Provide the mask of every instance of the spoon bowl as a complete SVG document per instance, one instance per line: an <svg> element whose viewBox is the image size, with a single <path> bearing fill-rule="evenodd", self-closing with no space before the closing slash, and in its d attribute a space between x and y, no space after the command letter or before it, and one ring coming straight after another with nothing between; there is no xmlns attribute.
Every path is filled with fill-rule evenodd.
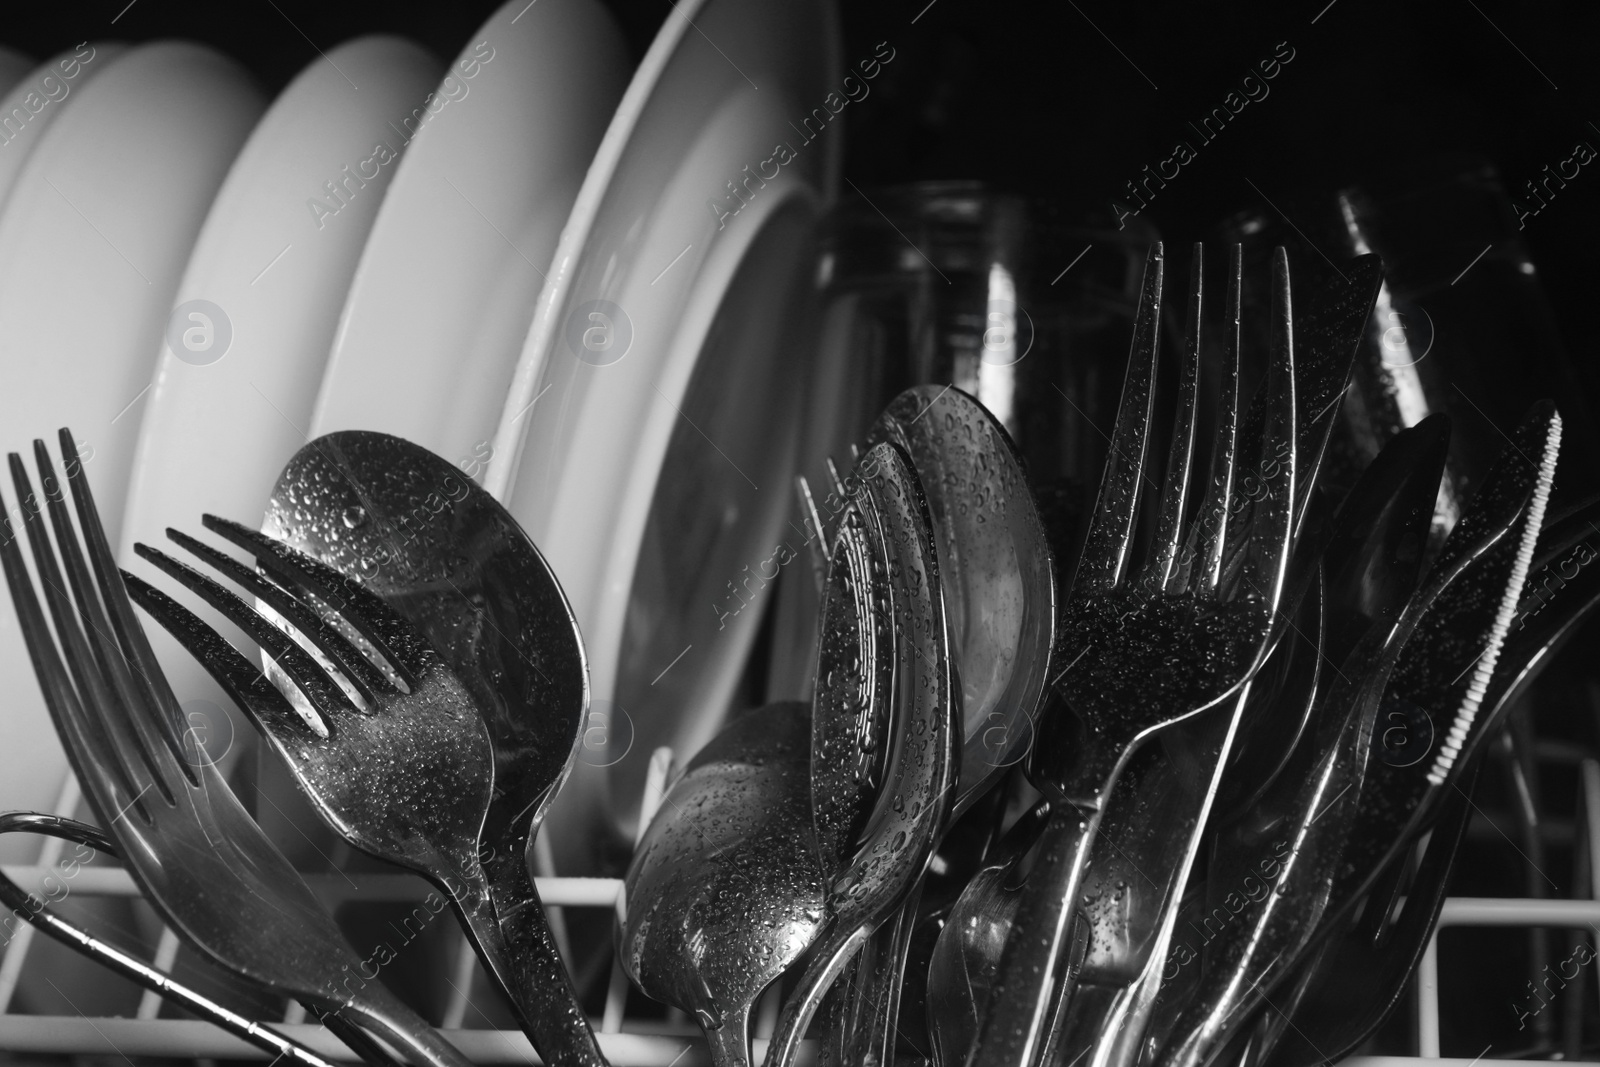
<svg viewBox="0 0 1600 1067"><path fill-rule="evenodd" d="M618 920L617 941L624 970L641 990L694 1016L706 1034L716 1067L740 1067L750 1062L748 1024L750 1009L763 990L809 947L821 926L823 911L823 869L820 846L812 826L810 792L811 709L803 703L779 703L739 716L693 758L668 792L641 841L625 879L625 907Z"/></svg>
<svg viewBox="0 0 1600 1067"><path fill-rule="evenodd" d="M876 421L867 441L891 441L907 453L927 496L941 577L950 647L961 691L960 785L954 811L958 818L1009 767L1025 755L1045 688L1056 619L1054 564L1045 533L1014 446L1001 424L977 401L954 387L923 385L903 391Z"/></svg>
<svg viewBox="0 0 1600 1067"><path fill-rule="evenodd" d="M273 490L262 529L269 535L355 579L419 628L469 693L487 727L493 755L493 793L478 836L480 870L462 872L487 891L472 894L483 902L467 924L485 966L509 994L544 1058L592 1065L604 1062L559 954L530 872L533 844L546 809L567 777L579 752L589 697L587 663L571 608L547 563L510 514L461 471L430 451L399 438L371 431L343 431L315 439L292 457Z"/></svg>

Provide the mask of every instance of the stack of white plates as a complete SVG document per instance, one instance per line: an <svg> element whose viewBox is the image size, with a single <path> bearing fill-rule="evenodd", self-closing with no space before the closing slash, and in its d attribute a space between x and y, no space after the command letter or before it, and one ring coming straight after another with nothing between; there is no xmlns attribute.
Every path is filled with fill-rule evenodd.
<svg viewBox="0 0 1600 1067"><path fill-rule="evenodd" d="M130 567L134 540L159 542L167 525L195 529L202 511L258 522L277 470L311 436L354 427L404 435L456 463L508 503L560 575L586 638L595 706L582 762L547 826L562 874L591 871L608 833L624 835L654 746L693 751L721 725L750 652L759 612L727 607L781 541L813 385L808 348L814 224L833 196L842 134L832 120L840 79L833 8L826 0L680 0L630 81L626 49L601 0L512 0L485 23L447 69L413 43L385 36L356 39L317 57L269 106L237 63L198 45L89 43L39 66L0 51L0 234L0 424L8 450L69 425L79 439L103 514ZM67 775L8 602L0 597L0 662L11 696L0 722L0 808L55 808ZM150 627L181 702L227 703L185 654Z"/></svg>

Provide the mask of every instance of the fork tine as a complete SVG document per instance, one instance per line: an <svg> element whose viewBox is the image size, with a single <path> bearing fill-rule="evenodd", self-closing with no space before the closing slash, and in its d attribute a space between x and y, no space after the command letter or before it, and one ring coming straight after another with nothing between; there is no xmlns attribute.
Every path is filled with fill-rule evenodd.
<svg viewBox="0 0 1600 1067"><path fill-rule="evenodd" d="M108 741L125 772L125 781L141 796L154 786L170 804L176 795L177 780L172 776L171 754L162 731L143 713L144 703L98 602L49 456L42 441L34 441L45 506L35 496L20 455L10 454L14 485L22 502L36 561L69 668L82 693L86 694L85 707ZM55 536L54 553L43 512L48 509ZM121 706L122 714L109 710Z"/></svg>
<svg viewBox="0 0 1600 1067"><path fill-rule="evenodd" d="M216 582L185 564L143 543L135 543L135 553L172 577L222 614L242 630L281 667L319 714L330 719L341 711L354 711L354 706L334 679L291 637L261 615L239 597Z"/></svg>
<svg viewBox="0 0 1600 1067"><path fill-rule="evenodd" d="M825 526L820 514L811 485L805 475L796 475L795 480L795 490L801 513L802 525L810 525L812 532L808 542L813 548L811 555L819 584L825 581L826 568L831 558Z"/></svg>
<svg viewBox="0 0 1600 1067"><path fill-rule="evenodd" d="M1204 259L1203 244L1196 242L1193 247L1184 349L1175 417L1153 551L1146 578L1152 589L1164 589L1172 581L1178 561L1193 453L1201 340Z"/></svg>
<svg viewBox="0 0 1600 1067"><path fill-rule="evenodd" d="M1132 343L1117 418L1111 438L1098 499L1072 587L1080 593L1107 592L1119 583L1124 573L1134 527L1152 412L1159 332L1164 259L1162 243L1156 242L1147 254Z"/></svg>
<svg viewBox="0 0 1600 1067"><path fill-rule="evenodd" d="M202 517L204 527L252 554L263 568L284 584L296 585L320 598L349 623L389 662L408 687L417 685L426 666L433 658L432 648L418 629L375 594L344 574L282 542L233 521L209 514Z"/></svg>
<svg viewBox="0 0 1600 1067"><path fill-rule="evenodd" d="M303 742L315 737L314 732L283 695L258 668L215 630L164 592L125 570L122 577L131 599L180 643L212 676L264 733L282 738L291 737Z"/></svg>
<svg viewBox="0 0 1600 1067"><path fill-rule="evenodd" d="M149 786L147 776L140 776L143 787L132 784L127 767L104 730L90 723L91 713L87 710L57 648L22 555L17 536L4 509L0 507L0 559L30 657L53 720L80 782L97 806L115 812L137 807L138 799ZM73 620L67 618L61 628L63 646L74 639L84 641ZM32 499L31 488L25 498L20 486L16 489L25 515ZM29 540L37 560L40 547L34 530L29 528ZM83 693L93 694L102 681L96 673ZM21 458L11 453L14 480ZM41 580L50 588L43 564L39 563ZM78 663L87 662L87 648Z"/></svg>
<svg viewBox="0 0 1600 1067"><path fill-rule="evenodd" d="M134 615L100 519L90 486L79 459L78 447L69 429L64 427L58 431L58 446L62 451L66 474L83 539L98 587L122 656L118 663L132 671L143 685L152 704L161 711L169 732L172 751L179 752L179 740L188 725L142 627ZM48 459L41 442L35 442L36 453Z"/></svg>
<svg viewBox="0 0 1600 1067"><path fill-rule="evenodd" d="M1241 574L1244 590L1260 597L1274 609L1281 592L1290 545L1295 494L1296 428L1291 291L1286 251L1280 246L1273 256L1273 294L1271 310L1271 355L1267 381L1266 412L1257 472L1267 490L1254 502Z"/></svg>
<svg viewBox="0 0 1600 1067"><path fill-rule="evenodd" d="M289 622L325 656L334 663L369 704L375 702L377 692L393 692L393 686L354 645L325 622L322 617L282 587L270 582L229 556L176 529L168 528L166 532L170 539L229 578L237 585L266 603Z"/></svg>
<svg viewBox="0 0 1600 1067"><path fill-rule="evenodd" d="M174 770L191 785L201 785L198 770L183 758L182 741L189 725L126 594L94 500L93 493L79 457L79 449L68 427L58 430L58 440L83 542L104 607L95 607L96 619L108 615L118 654L113 664L113 678L124 681L135 698L127 706L136 729L145 737L152 759L165 767L169 779ZM53 462L41 441L35 441L36 456L53 470ZM81 563L77 541L68 542L67 560ZM72 529L63 497L59 516L66 529Z"/></svg>
<svg viewBox="0 0 1600 1067"><path fill-rule="evenodd" d="M1238 407L1241 321L1242 246L1236 243L1230 251L1224 342L1225 346L1221 398L1211 460L1210 484L1196 525L1195 570L1191 580L1196 592L1215 593L1221 573L1229 511L1232 505L1233 483L1238 433Z"/></svg>
<svg viewBox="0 0 1600 1067"><path fill-rule="evenodd" d="M825 457L825 465L828 472L833 492L842 498L848 496L845 485L845 481L840 472L832 456Z"/></svg>

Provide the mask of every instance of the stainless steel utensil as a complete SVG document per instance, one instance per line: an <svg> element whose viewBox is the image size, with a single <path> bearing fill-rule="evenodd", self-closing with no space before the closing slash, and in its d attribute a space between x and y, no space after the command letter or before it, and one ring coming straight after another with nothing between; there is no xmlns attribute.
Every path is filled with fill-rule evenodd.
<svg viewBox="0 0 1600 1067"><path fill-rule="evenodd" d="M868 438L869 444L890 440L906 452L927 496L933 526L951 653L961 687L962 727L959 788L954 813L960 816L1009 766L1020 760L1032 738L1034 721L1045 689L1056 621L1054 562L1017 453L1003 427L982 404L954 387L922 385L902 392L877 420Z"/></svg>
<svg viewBox="0 0 1600 1067"><path fill-rule="evenodd" d="M58 653L7 519L0 519L0 557L48 705L86 793L100 820L113 831L136 882L170 925L211 959L263 986L306 1001L326 1012L344 1010L422 1063L443 1067L470 1067L467 1060L381 984L362 975L362 964L301 878L250 818L212 763L184 760L177 745L180 712L123 589L80 463L74 458L66 466L88 559L87 564L44 442L35 441L35 456L56 542L53 550L41 509L19 455L11 454L10 465L30 544L63 653ZM79 456L71 435L63 429L59 444L65 456ZM63 582L56 552L65 564L68 581Z"/></svg>
<svg viewBox="0 0 1600 1067"><path fill-rule="evenodd" d="M1087 954L1077 972L1076 986L1063 982L1045 1060L1086 1058L1091 1067L1131 1063L1138 1057L1167 973L1165 958L1175 933L1181 893L1224 768L1251 704L1254 683L1240 697L1232 714L1197 717L1164 733L1160 749L1151 746L1136 757L1109 808L1084 883ZM1292 323L1296 425L1293 463L1295 491L1290 527L1294 544L1268 644L1281 644L1294 625L1292 618L1316 571L1317 548L1327 535L1325 499L1313 495L1356 345L1381 277L1380 264L1371 256L1356 260L1299 305ZM1237 588L1249 557L1248 529L1261 488L1252 472L1243 474L1236 503L1229 508L1228 539L1233 548L1225 555L1221 588ZM1267 394L1258 392L1239 431L1239 454L1258 453L1267 421ZM1236 249L1233 276L1243 281ZM1261 462L1262 474L1269 473L1273 461ZM1242 316L1228 316L1235 328Z"/></svg>
<svg viewBox="0 0 1600 1067"><path fill-rule="evenodd" d="M1302 618L1282 640L1300 654L1290 668L1303 685L1306 699L1285 707L1254 687L1251 700L1269 697L1255 718L1247 711L1234 759L1224 779L1214 819L1224 825L1246 814L1276 782L1310 722L1319 678L1341 663L1366 629L1385 611L1395 616L1415 586L1428 545L1427 536L1418 544L1414 527L1399 515L1434 507L1450 430L1449 417L1437 414L1392 438L1349 491L1322 537L1309 535L1296 545L1296 564L1303 556L1316 559L1326 578L1328 596L1308 597L1301 605ZM1314 601L1322 601L1309 625L1306 616ZM1330 631L1324 635L1324 606Z"/></svg>
<svg viewBox="0 0 1600 1067"><path fill-rule="evenodd" d="M420 872L446 890L487 970L506 991L536 1049L561 1062L604 1063L559 953L528 869L539 821L575 759L588 698L581 640L557 581L532 543L502 507L446 461L407 441L374 432L348 431L320 437L292 457L275 489L265 524L281 541L207 515L206 527L254 555L265 576L174 530L168 536L265 604L324 656L321 666L267 618L198 573L144 545L137 551L202 596L258 641L327 724L325 738L307 729L271 683L194 617L144 583L129 582L136 598L192 651L253 717L334 829L356 848ZM338 632L341 628L383 653L407 688L402 692ZM334 679L343 677L368 707L356 712Z"/></svg>
<svg viewBox="0 0 1600 1067"><path fill-rule="evenodd" d="M1053 560L1019 460L1006 431L980 403L954 387L918 386L899 394L874 424L868 442L891 441L905 450L928 497L955 673L961 687L962 726L959 783L951 819L959 818L1023 755L1032 741L1054 640L1055 592ZM852 1007L842 1028L841 1062L891 1061L906 955L920 910L920 898L907 901L894 923L884 925L860 960L873 959L872 973L856 972Z"/></svg>
<svg viewBox="0 0 1600 1067"><path fill-rule="evenodd" d="M862 480L835 542L823 620L813 717L813 811L829 869L824 928L780 1014L766 1063L770 1067L789 1067L820 1000L865 940L915 888L947 821L958 788L955 743L960 713L953 685L931 515L917 477L907 457L896 446L884 442L866 451L852 476Z"/></svg>
<svg viewBox="0 0 1600 1067"><path fill-rule="evenodd" d="M1247 998L1253 993L1250 980L1215 987L1228 954L1257 946L1254 923L1274 911L1275 903L1261 901L1291 876L1283 872L1296 859L1284 850L1300 847L1309 825L1321 833L1340 833L1339 811L1327 818L1330 801L1346 783L1344 779L1315 788L1314 804L1303 799L1308 780L1316 781L1318 761L1351 722L1361 725L1361 694L1369 691L1373 676L1392 667L1394 656L1383 659L1383 644L1375 638L1356 650L1350 635L1377 626L1402 640L1420 614L1412 609L1406 631L1400 631L1400 609L1408 604L1428 539L1437 488L1442 475L1448 426L1442 416L1400 433L1366 471L1343 504L1323 556L1322 569L1329 572L1327 637L1321 641L1318 656L1331 656L1327 684L1320 689L1312 714L1313 730L1288 756L1284 774L1257 796L1248 810L1216 831L1205 887L1185 913L1188 937L1175 962L1191 981L1167 998L1145 1041L1159 1043L1175 1023L1182 1004L1206 997ZM1274 961L1263 948L1256 964L1269 967ZM1197 940L1204 945L1198 956L1192 946ZM1301 899L1316 897L1308 888Z"/></svg>
<svg viewBox="0 0 1600 1067"><path fill-rule="evenodd" d="M1295 498L1296 426L1292 326L1287 259L1280 251L1274 265L1273 347L1258 470L1263 488L1251 508L1238 585L1218 587L1236 470L1233 390L1237 379L1230 375L1214 448L1210 488L1186 535L1183 522L1192 455L1199 364L1201 269L1197 253L1186 349L1171 448L1151 553L1137 575L1127 573L1151 421L1164 255L1158 244L1150 252L1122 401L1096 510L1058 630L1056 687L1071 715L1045 716L1029 767L1035 783L1063 805L1044 832L1040 857L1023 897L1012 937L1006 947L980 1039L967 1062L1028 1067L1039 1054L1061 981L1067 935L1092 840L1112 789L1135 749L1161 730L1222 702L1246 684L1265 652L1287 562ZM1229 311L1238 308L1237 271L1230 282ZM1237 354L1237 327L1227 342Z"/></svg>
<svg viewBox="0 0 1600 1067"><path fill-rule="evenodd" d="M1018 819L990 858L974 874L949 914L930 960L927 983L929 1034L935 1067L949 1067L961 1063L978 1035L982 1019L979 1011L990 1000L990 991L1003 949L1011 934L1020 898L1021 881L1016 867L1036 841L1050 814L1050 803L1043 800Z"/></svg>
<svg viewBox="0 0 1600 1067"><path fill-rule="evenodd" d="M803 703L784 703L741 714L696 755L666 793L632 860L625 882L625 916L618 919L617 946L625 971L640 989L693 1015L706 1035L716 1067L743 1067L750 1063L749 1012L759 995L812 944L823 924L825 874L821 849L812 825L810 787L811 708Z"/></svg>
<svg viewBox="0 0 1600 1067"><path fill-rule="evenodd" d="M273 1055L310 1067L335 1067L331 1062L265 1025L251 1021L153 967L52 912L44 899L25 891L0 870L0 902L42 932L140 986L155 993ZM24 811L0 812L0 834L19 832L40 834L87 845L107 855L118 857L115 843L97 827L64 817ZM339 1033L341 1040L372 1043L363 1030L346 1022L348 1029ZM379 1058L368 1063L392 1065L393 1061L374 1046ZM322 1016L323 1023L338 1025L339 1016L335 1013Z"/></svg>
<svg viewBox="0 0 1600 1067"><path fill-rule="evenodd" d="M1459 763L1467 764L1461 784L1444 797L1429 836L1426 852L1409 884L1389 877L1377 884L1357 920L1332 939L1322 952L1301 965L1308 988L1297 990L1293 1007L1284 1006L1291 1026L1280 1023L1272 1035L1282 1046L1257 1041L1256 1057L1279 1067L1303 1066L1344 1055L1364 1041L1393 1012L1429 940L1442 903L1453 856L1471 807L1473 755L1465 751ZM1479 736L1490 737L1556 654L1600 604L1600 571L1582 565L1600 551L1600 537L1592 524L1600 519L1600 502L1592 500L1545 524L1518 610L1519 625L1509 633L1485 697ZM1391 923L1402 891L1406 903ZM1546 610L1545 597L1550 595L1555 610ZM1392 861L1389 870L1398 871L1401 865Z"/></svg>
<svg viewBox="0 0 1600 1067"><path fill-rule="evenodd" d="M1218 859L1224 881L1248 870L1274 837L1289 844L1272 892L1243 905L1229 937L1217 943L1199 991L1178 1023L1161 1062L1192 1067L1210 1062L1312 943L1320 922L1335 921L1357 882L1363 891L1375 876L1362 857L1392 857L1408 836L1400 832L1423 799L1414 784L1425 786L1429 763L1384 768L1368 755L1382 696L1391 708L1404 699L1441 713L1456 703L1452 735L1471 723L1482 688L1455 703L1456 684L1480 656L1493 666L1506 632L1502 620L1517 603L1548 493L1560 437L1560 418L1549 411L1534 413L1471 500L1420 591L1409 598L1399 618L1378 617L1341 666L1321 713L1318 734L1303 756L1305 772L1285 778L1292 803L1266 806L1256 817L1260 825L1241 827L1233 838L1224 837ZM1421 538L1421 506L1411 508L1415 535ZM1521 452L1541 456L1545 463L1530 470Z"/></svg>

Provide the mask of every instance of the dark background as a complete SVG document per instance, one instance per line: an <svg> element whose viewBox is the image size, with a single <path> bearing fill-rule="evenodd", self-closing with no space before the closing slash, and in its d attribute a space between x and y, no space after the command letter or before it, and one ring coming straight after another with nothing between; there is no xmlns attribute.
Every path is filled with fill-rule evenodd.
<svg viewBox="0 0 1600 1067"><path fill-rule="evenodd" d="M1270 200L1295 228L1297 207L1351 184L1377 186L1444 157L1487 160L1512 194L1585 141L1600 149L1600 76L1593 58L1600 35L1600 5L1576 2L1297 0L1292 3L1144 2L1021 3L1010 0L899 0L845 5L843 62L868 57L882 40L897 51L867 100L850 108L843 123L846 175L861 188L932 178L983 179L999 187L1058 198L1074 210L1107 218L1126 181L1168 156L1179 139L1201 147L1186 123L1208 112L1282 41L1295 51L1262 101L1251 103L1143 213L1172 242L1215 236L1219 221ZM147 0L8 7L0 24L0 41L42 59L86 39L186 38L206 42L244 62L274 92L325 51L360 33L393 32L421 41L448 61L499 4L493 0L422 5L245 0L228 4ZM1588 398L1598 395L1592 295L1600 283L1600 165L1597 159L1519 232L1548 302L1548 325L1529 324L1530 353L1513 344L1489 356L1493 373L1513 378L1555 360ZM1527 973L1517 961L1525 934L1451 934L1444 939L1445 1054L1507 1056L1526 1037L1511 1026ZM1523 893L1515 847L1487 816L1468 835L1465 892ZM669 0L609 0L637 58L671 7ZM1507 429L1517 413L1494 407L1482 417ZM1304 229L1319 234L1317 221L1300 217ZM1575 409L1595 404L1557 396Z"/></svg>
<svg viewBox="0 0 1600 1067"><path fill-rule="evenodd" d="M1511 190L1568 156L1579 139L1600 147L1600 74L1592 58L1600 36L1600 5L1571 2L1315 0L1291 3L1131 2L1030 3L1013 0L876 1L843 5L844 62L870 55L876 42L888 40L898 53L865 101L846 115L846 174L861 187L926 178L981 178L1012 189L1047 194L1101 213L1141 169L1166 157L1187 128L1283 40L1296 51L1263 101L1251 104L1145 212L1167 238L1186 241L1210 234L1216 221L1262 201L1250 183L1280 206L1297 191L1373 181L1411 162L1445 154L1479 156L1494 164ZM450 59L497 4L489 0L427 4L242 0L225 4L172 0L111 0L85 4L10 5L0 26L0 41L42 58L86 38L189 38L212 44L253 68L269 90L280 88L322 50L365 32L403 33ZM1599 283L1600 175L1585 170L1521 233L1557 314L1561 336L1581 373L1590 374L1595 354L1585 298ZM643 54L670 0L608 0L637 55Z"/></svg>

